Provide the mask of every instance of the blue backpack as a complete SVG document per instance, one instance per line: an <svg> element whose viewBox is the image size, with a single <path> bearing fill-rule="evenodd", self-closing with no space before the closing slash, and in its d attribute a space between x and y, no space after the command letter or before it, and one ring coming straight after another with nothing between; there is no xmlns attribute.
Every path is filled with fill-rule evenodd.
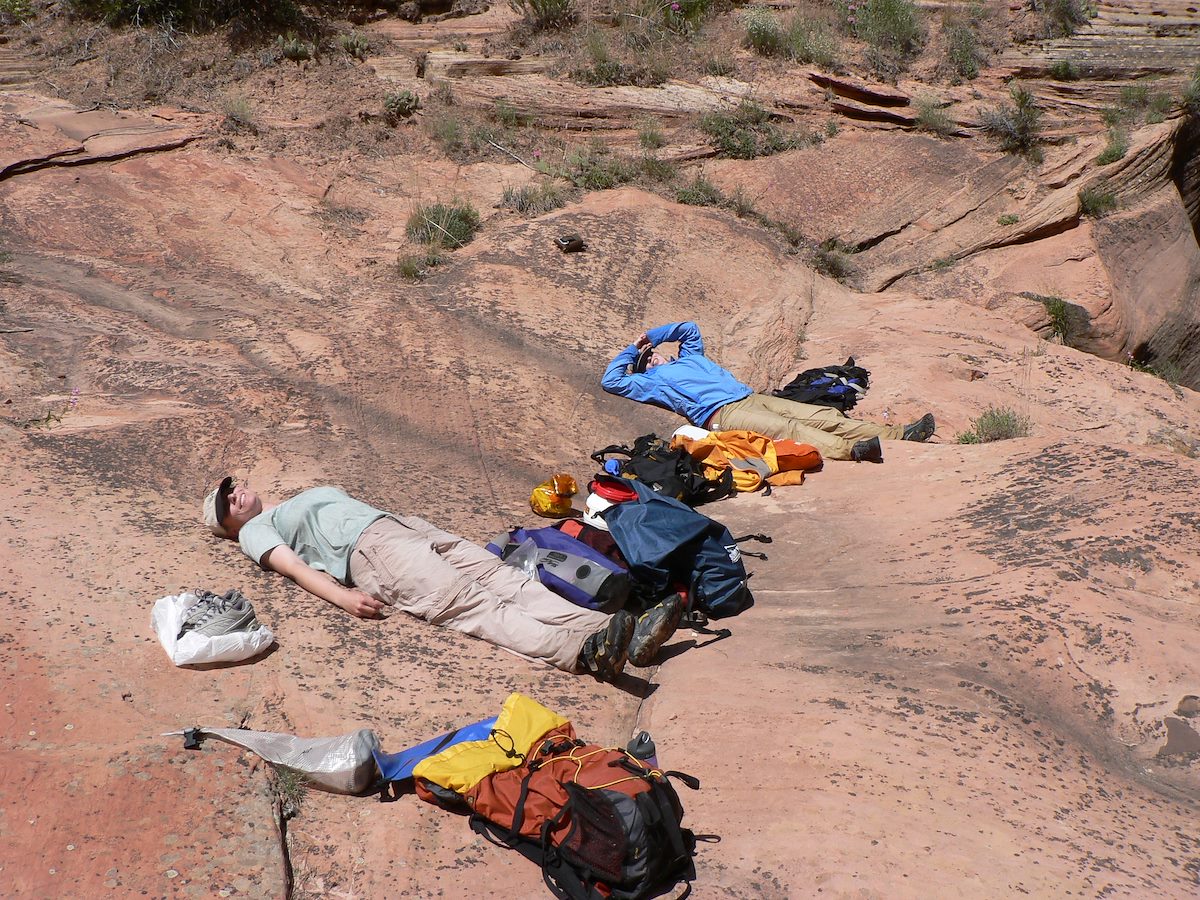
<svg viewBox="0 0 1200 900"><path fill-rule="evenodd" d="M624 607L630 593L630 577L620 565L586 544L554 527L533 529L515 528L496 537L486 545L486 549L507 561L518 551L531 553L539 581L552 591L579 606L611 613Z"/></svg>
<svg viewBox="0 0 1200 900"><path fill-rule="evenodd" d="M642 483L633 481L639 500L614 505L601 513L629 566L630 577L649 586L659 596L664 596L681 584L687 586L691 610L697 610L715 618L734 616L754 603L738 543L724 526L675 499L656 492ZM769 542L769 538L755 534L756 539Z"/></svg>

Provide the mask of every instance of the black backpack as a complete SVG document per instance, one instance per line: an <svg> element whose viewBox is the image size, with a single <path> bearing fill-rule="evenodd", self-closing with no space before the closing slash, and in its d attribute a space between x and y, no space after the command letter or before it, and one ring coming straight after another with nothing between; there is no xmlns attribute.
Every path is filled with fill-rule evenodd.
<svg viewBox="0 0 1200 900"><path fill-rule="evenodd" d="M619 463L619 475L642 482L656 492L693 506L730 496L734 491L732 470L726 469L718 480L711 480L704 475L699 464L684 449L672 449L668 442L661 440L654 434L648 434L635 439L632 448L621 445L611 445L592 454L591 458L603 467L609 455L627 457Z"/></svg>
<svg viewBox="0 0 1200 900"><path fill-rule="evenodd" d="M852 409L865 394L869 387L870 372L855 364L854 357L849 357L844 365L810 369L800 373L784 387L772 392L774 396L803 403L833 407L844 413Z"/></svg>

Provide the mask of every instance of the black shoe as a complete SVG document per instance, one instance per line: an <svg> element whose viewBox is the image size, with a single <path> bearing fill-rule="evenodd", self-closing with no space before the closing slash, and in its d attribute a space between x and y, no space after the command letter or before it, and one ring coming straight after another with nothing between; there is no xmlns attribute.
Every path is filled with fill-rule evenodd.
<svg viewBox="0 0 1200 900"><path fill-rule="evenodd" d="M935 431L935 421L932 413L927 413L920 419L904 428L902 440L918 442L926 442L932 437Z"/></svg>
<svg viewBox="0 0 1200 900"><path fill-rule="evenodd" d="M677 629L684 610L684 604L681 596L673 595L647 611L638 618L629 647L629 660L634 666L645 667L652 664L662 646Z"/></svg>
<svg viewBox="0 0 1200 900"><path fill-rule="evenodd" d="M851 449L851 459L856 462L864 461L882 463L883 459L881 444L879 437L873 438L856 442Z"/></svg>
<svg viewBox="0 0 1200 900"><path fill-rule="evenodd" d="M628 657L629 645L634 633L635 623L633 616L627 611L621 610L612 616L606 627L587 638L580 652L577 663L577 669L595 674L598 680L610 682L615 680L622 672Z"/></svg>

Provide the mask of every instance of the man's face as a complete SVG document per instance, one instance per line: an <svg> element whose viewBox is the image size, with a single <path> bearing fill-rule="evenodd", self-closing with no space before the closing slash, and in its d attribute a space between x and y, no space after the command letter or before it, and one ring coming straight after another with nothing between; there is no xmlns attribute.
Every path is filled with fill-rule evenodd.
<svg viewBox="0 0 1200 900"><path fill-rule="evenodd" d="M235 530L263 511L262 501L257 494L250 490L248 484L244 482L236 482L226 496L228 507L228 512L221 524L229 530ZM231 529L231 525L236 527Z"/></svg>
<svg viewBox="0 0 1200 900"><path fill-rule="evenodd" d="M675 357L664 356L656 350L654 350L647 361L646 368L647 371L661 365L674 361Z"/></svg>

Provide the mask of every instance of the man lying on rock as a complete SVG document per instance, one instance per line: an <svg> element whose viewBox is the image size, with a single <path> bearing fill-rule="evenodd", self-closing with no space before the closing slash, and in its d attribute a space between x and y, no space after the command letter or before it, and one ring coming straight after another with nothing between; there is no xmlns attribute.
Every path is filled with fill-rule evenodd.
<svg viewBox="0 0 1200 900"><path fill-rule="evenodd" d="M789 439L814 446L826 459L882 462L881 438L925 442L932 436L936 427L932 413L909 425L882 425L848 418L839 410L756 393L725 369L706 358L699 328L694 322L678 322L651 329L618 354L607 367L601 383L606 392L666 408L686 417L691 423L711 431L732 430L753 431L774 439ZM657 344L679 342L679 358L665 357L656 350Z"/></svg>
<svg viewBox="0 0 1200 900"><path fill-rule="evenodd" d="M570 672L590 672L603 682L616 680L628 659L647 666L678 624L680 607L660 607L637 620L624 609L611 616L572 604L477 545L442 530L417 517L394 515L370 506L329 485L309 489L279 504L267 504L246 485L227 475L203 500L203 519L216 536L238 541L244 553L263 567L286 576L307 591L361 618L381 618L394 608L484 640L516 654Z"/></svg>

